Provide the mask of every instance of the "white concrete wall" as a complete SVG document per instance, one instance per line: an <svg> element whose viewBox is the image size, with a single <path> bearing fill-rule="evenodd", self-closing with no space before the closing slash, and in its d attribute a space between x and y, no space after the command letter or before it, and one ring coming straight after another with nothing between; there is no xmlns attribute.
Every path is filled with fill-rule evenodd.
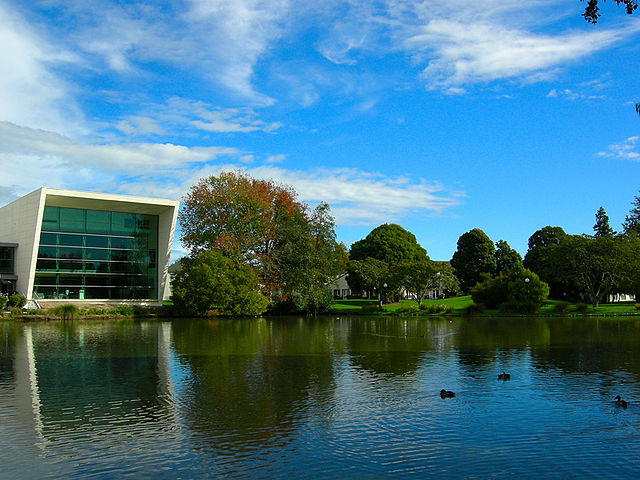
<svg viewBox="0 0 640 480"><path fill-rule="evenodd" d="M15 254L14 263L15 273L18 277L16 292L31 299L34 277L43 207L43 188L24 196L0 209L0 241L19 244Z"/></svg>

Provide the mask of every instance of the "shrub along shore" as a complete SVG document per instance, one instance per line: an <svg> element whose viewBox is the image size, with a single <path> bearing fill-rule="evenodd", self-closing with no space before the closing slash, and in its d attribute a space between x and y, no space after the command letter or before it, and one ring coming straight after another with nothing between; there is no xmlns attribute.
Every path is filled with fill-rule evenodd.
<svg viewBox="0 0 640 480"><path fill-rule="evenodd" d="M415 300L402 300L396 303L386 304L380 307L377 300L353 299L334 301L326 315L420 316L462 316L485 317L507 316L524 317L611 316L640 316L640 304L631 302L604 304L595 307L582 303L574 303L548 300L538 313L531 314L513 313L497 309L485 309L473 303L471 296L461 296L436 300L422 300L420 308ZM22 322L37 321L100 320L119 320L137 318L170 318L175 316L171 303L167 302L161 307L145 307L122 305L110 308L82 308L69 304L62 304L53 308L42 310L27 310L16 308L0 312L0 320L10 320Z"/></svg>

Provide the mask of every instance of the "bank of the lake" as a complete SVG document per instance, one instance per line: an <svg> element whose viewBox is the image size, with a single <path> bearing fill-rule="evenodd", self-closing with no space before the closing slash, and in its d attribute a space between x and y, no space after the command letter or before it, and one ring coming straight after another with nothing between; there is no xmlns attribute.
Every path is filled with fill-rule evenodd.
<svg viewBox="0 0 640 480"><path fill-rule="evenodd" d="M415 300L402 300L396 303L386 304L380 307L376 299L356 299L334 300L330 310L330 314L373 315L449 315L458 316L465 315L465 310L474 303L470 295L438 299L424 299L420 308ZM640 304L632 302L603 303L596 307L585 304L552 300L548 300L544 306L537 312L533 314L513 314L517 316L540 316L544 317L551 316L640 316ZM511 316L497 309L488 309L472 313L474 317L482 317Z"/></svg>

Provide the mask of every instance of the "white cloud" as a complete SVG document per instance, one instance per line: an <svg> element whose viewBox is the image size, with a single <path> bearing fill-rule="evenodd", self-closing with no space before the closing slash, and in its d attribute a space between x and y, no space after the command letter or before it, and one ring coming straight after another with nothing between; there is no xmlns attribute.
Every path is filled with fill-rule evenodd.
<svg viewBox="0 0 640 480"><path fill-rule="evenodd" d="M45 128L65 133L78 132L83 131L82 122L82 115L69 92L70 86L52 71L54 67L78 61L75 55L61 49L45 39L38 36L35 31L20 17L15 12L0 4L0 79L0 120L9 121L37 128Z"/></svg>
<svg viewBox="0 0 640 480"><path fill-rule="evenodd" d="M285 155L277 155L267 158L267 165L245 168L241 164L254 161L253 156L228 147L189 147L171 144L125 143L84 144L52 132L21 127L5 122L0 122L0 161L2 165L21 165L20 169L6 168L5 173L0 179L0 187L4 195L21 194L44 185L65 188L87 188L108 191L174 198L179 198L201 177L239 168L257 178L266 178L292 185L303 201L311 203L326 201L332 206L338 222L345 224L372 224L383 220L388 221L412 214L438 213L459 204L459 195L422 179L412 180L405 177L389 177L357 169L321 170L288 170L273 166L274 162L283 160ZM219 157L230 158L226 163L221 163Z"/></svg>
<svg viewBox="0 0 640 480"><path fill-rule="evenodd" d="M536 80L548 78L555 68L565 65L585 56L609 47L623 38L623 31L600 30L588 32L569 33L553 36L540 34L491 23L466 23L444 19L435 19L422 26L417 33L406 40L407 49L414 49L423 54L433 51L435 56L430 59L422 73L423 78L432 88L445 88L482 82L488 82L500 79L531 79Z"/></svg>
<svg viewBox="0 0 640 480"><path fill-rule="evenodd" d="M3 169L3 174L0 178L0 187L11 187L20 186L21 193L44 185L71 188L98 182L103 186L121 176L152 178L180 177L185 175L185 171L195 166L216 160L220 156L236 156L240 153L236 148L222 147L189 147L171 144L135 143L117 143L85 144L53 132L22 127L6 122L0 122L0 163ZM21 168L10 168L18 164Z"/></svg>
<svg viewBox="0 0 640 480"><path fill-rule="evenodd" d="M610 145L607 152L598 152L598 156L615 158L625 160L640 161L640 154L636 150L636 145L640 137L636 136L631 136L621 143Z"/></svg>
<svg viewBox="0 0 640 480"><path fill-rule="evenodd" d="M257 178L269 178L282 183L292 185L303 201L311 203L326 201L330 205L338 223L344 225L371 225L384 221L393 221L412 214L438 214L460 203L460 194L448 191L440 185L427 183L424 179L409 180L403 177L390 177L357 169L319 170L306 171L298 170L288 170L267 166L262 166L247 170L249 174Z"/></svg>

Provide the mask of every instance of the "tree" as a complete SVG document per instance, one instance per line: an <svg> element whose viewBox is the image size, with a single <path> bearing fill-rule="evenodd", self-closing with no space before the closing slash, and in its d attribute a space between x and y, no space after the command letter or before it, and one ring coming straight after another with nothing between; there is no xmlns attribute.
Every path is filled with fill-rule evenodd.
<svg viewBox="0 0 640 480"><path fill-rule="evenodd" d="M487 275L477 284L472 288L471 293L474 302L482 304L489 308L499 308L504 311L523 313L536 313L545 303L549 293L549 286L534 273L526 269L516 269L493 278Z"/></svg>
<svg viewBox="0 0 640 480"><path fill-rule="evenodd" d="M457 249L454 253L450 263L454 269L462 290L467 292L480 280L482 272L493 276L496 269L496 261L494 244L486 234L480 229L475 228L460 236L457 243Z"/></svg>
<svg viewBox="0 0 640 480"><path fill-rule="evenodd" d="M640 196L635 196L632 203L632 207L628 215L626 215L625 220L623 224L623 229L625 234L633 234L640 235Z"/></svg>
<svg viewBox="0 0 640 480"><path fill-rule="evenodd" d="M588 0L583 16L587 22L595 24L600 16L598 3L598 0ZM618 5L623 4L625 7L626 13L630 15L636 10L638 5L636 0L612 0Z"/></svg>
<svg viewBox="0 0 640 480"><path fill-rule="evenodd" d="M496 275L500 275L502 273L508 273L512 271L523 269L523 261L521 255L514 249L509 246L507 242L503 240L499 240L495 245L496 249L495 251L496 265Z"/></svg>
<svg viewBox="0 0 640 480"><path fill-rule="evenodd" d="M180 213L182 233L181 239L194 255L207 250L217 250L232 261L234 265L247 265L255 270L263 293L269 297L274 305L291 309L319 311L320 304L327 304L328 295L320 294L322 290L336 274L343 270L346 256L345 248L335 240L334 222L327 204L321 203L310 213L307 206L297 201L295 192L291 187L278 185L271 181L254 179L240 172L223 172L218 176L204 178L194 185L183 199L183 207Z"/></svg>
<svg viewBox="0 0 640 480"><path fill-rule="evenodd" d="M219 251L210 250L200 252L182 260L182 269L176 273L173 283L173 301L178 311L188 315L197 316L204 316L213 311L222 315L242 315L253 316L263 314L269 303L268 299L260 293L257 278L253 269L247 265L238 265Z"/></svg>
<svg viewBox="0 0 640 480"><path fill-rule="evenodd" d="M551 259L563 273L565 283L572 283L580 295L596 307L602 300L614 287L620 276L622 255L617 240L612 237L592 237L584 235L566 235L554 251Z"/></svg>
<svg viewBox="0 0 640 480"><path fill-rule="evenodd" d="M403 262L391 267L391 275L394 279L394 283L403 287L407 293L415 298L419 306L429 290L438 288L438 265L434 262L430 260L422 260L411 262Z"/></svg>
<svg viewBox="0 0 640 480"><path fill-rule="evenodd" d="M596 222L593 227L595 236L611 236L615 235L615 231L610 227L609 222L609 218L605 211L604 207L601 206L595 214Z"/></svg>
<svg viewBox="0 0 640 480"><path fill-rule="evenodd" d="M566 280L566 276L555 260L553 253L562 240L567 235L561 227L545 226L531 235L528 241L528 249L523 262L523 266L539 275L540 279L549 285L550 291L551 298L564 298L570 294L571 289Z"/></svg>
<svg viewBox="0 0 640 480"><path fill-rule="evenodd" d="M635 298L636 302L640 302L640 236L633 235L629 236L622 236L617 238L617 242L621 253L619 279L617 286L617 292L622 293L633 294Z"/></svg>
<svg viewBox="0 0 640 480"><path fill-rule="evenodd" d="M378 298L380 306L385 300L385 295L396 286L391 284L392 278L390 274L389 265L383 261L369 257L363 260L351 260L348 262L347 269L348 274L347 281L351 290L355 292L370 292Z"/></svg>
<svg viewBox="0 0 640 480"><path fill-rule="evenodd" d="M588 3L583 14L583 16L588 23L596 24L600 15L599 11L598 0L588 0ZM625 7L626 13L630 15L637 9L638 5L637 0L612 0L618 5L623 4ZM640 103L636 103L635 106L636 113L640 116ZM579 0L582 2L583 0Z"/></svg>
<svg viewBox="0 0 640 480"><path fill-rule="evenodd" d="M350 260L363 260L369 257L385 262L389 265L393 265L403 262L410 262L428 259L426 250L419 245L414 235L400 226L395 224L383 224L371 231L365 239L354 242L352 245L349 256Z"/></svg>

